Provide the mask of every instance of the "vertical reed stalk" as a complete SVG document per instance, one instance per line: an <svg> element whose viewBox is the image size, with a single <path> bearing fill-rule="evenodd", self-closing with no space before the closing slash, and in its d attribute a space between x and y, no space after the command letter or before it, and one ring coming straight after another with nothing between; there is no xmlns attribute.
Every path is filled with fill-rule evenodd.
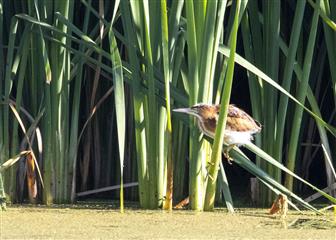
<svg viewBox="0 0 336 240"><path fill-rule="evenodd" d="M230 98L233 80L234 68L235 60L234 62L237 40L237 34L239 25L238 20L240 5L240 0L236 2L235 16L229 46L230 44L230 56L228 62L228 66L227 70L226 79L222 93L221 107L217 124L215 136L213 146L211 158L211 164L208 170L208 173L211 177L208 179L204 204L204 210L213 210L214 206L215 197L216 189L216 184L218 173L218 169L220 165L222 149L224 142L224 137L228 108L230 102Z"/></svg>
<svg viewBox="0 0 336 240"><path fill-rule="evenodd" d="M169 35L168 30L168 26L167 7L166 0L161 0L161 15L162 41L163 63L164 71L165 87L165 91L167 118L167 146L166 146L168 154L167 157L167 181L166 198L164 202L163 208L167 210L172 210L173 188L173 169L172 148L172 128L171 115L170 104L171 106L170 99L170 89L171 75L170 77L171 68L169 62L169 52L168 45L169 47L168 37Z"/></svg>
<svg viewBox="0 0 336 240"><path fill-rule="evenodd" d="M309 79L313 56L319 17L319 9L315 9L314 12L311 24L310 32L304 61L303 70L302 80L299 85L300 86L297 93L297 100L304 104L304 102L307 94L307 90L309 85ZM289 145L287 166L290 170L294 171L296 159L297 150L299 142L298 141L301 128L301 124L302 120L303 110L300 106L296 106L293 119L292 128ZM293 177L287 175L285 181L285 185L289 190L293 191ZM320 1L318 0L318 6Z"/></svg>
<svg viewBox="0 0 336 240"><path fill-rule="evenodd" d="M190 175L189 190L190 203L191 209L196 210L203 210L203 199L204 195L203 186L203 180L204 178L202 168L203 163L202 154L203 151L201 141L201 137L198 129L196 128L194 119L190 118L190 123L191 128L189 142L190 140L190 150L189 171ZM188 64L188 78L190 90L189 91L189 105L191 106L197 103L198 99L199 85L198 60L199 58L197 38L200 34L197 35L196 30L196 19L194 6L194 2L191 0L186 0L185 2L187 22L187 34L188 56L189 59Z"/></svg>

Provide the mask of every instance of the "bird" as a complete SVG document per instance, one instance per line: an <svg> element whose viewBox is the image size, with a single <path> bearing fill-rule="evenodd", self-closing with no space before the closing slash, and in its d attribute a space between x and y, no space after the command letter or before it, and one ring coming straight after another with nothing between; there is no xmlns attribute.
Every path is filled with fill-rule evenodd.
<svg viewBox="0 0 336 240"><path fill-rule="evenodd" d="M241 109L232 104L230 104L228 108L227 119L224 135L224 142L227 146L227 148L223 149L224 156L225 156L230 164L233 159L229 156L229 152L233 147L237 146L239 147L246 144L251 142L253 139L253 135L259 133L261 130L261 124L254 120L251 116ZM175 112L185 113L196 117L199 129L206 135L210 137L210 138L214 138L217 125L219 117L220 104L210 104L200 103L188 108L179 108L172 110Z"/></svg>

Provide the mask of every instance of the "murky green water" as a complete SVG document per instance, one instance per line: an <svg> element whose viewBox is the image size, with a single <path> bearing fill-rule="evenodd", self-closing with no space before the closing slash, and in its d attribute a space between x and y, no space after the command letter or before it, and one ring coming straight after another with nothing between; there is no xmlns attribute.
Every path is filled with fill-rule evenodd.
<svg viewBox="0 0 336 240"><path fill-rule="evenodd" d="M290 211L284 221L280 220L279 216L270 216L267 209L238 209L235 214L228 214L224 209L218 209L213 212L197 212L182 210L177 210L170 213L163 211L150 211L134 209L126 209L124 215L108 206L92 205L76 205L72 206L58 206L53 208L25 206L10 206L7 211L1 211L1 239L20 239L24 238L37 239L332 239L336 239L336 227L332 211L327 212L325 216L317 216L310 212L301 213Z"/></svg>

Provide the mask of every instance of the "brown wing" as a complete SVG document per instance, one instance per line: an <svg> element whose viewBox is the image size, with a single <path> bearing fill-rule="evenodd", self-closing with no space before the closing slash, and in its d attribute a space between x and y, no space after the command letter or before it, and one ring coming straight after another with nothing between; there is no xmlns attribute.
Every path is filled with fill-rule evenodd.
<svg viewBox="0 0 336 240"><path fill-rule="evenodd" d="M233 105L229 105L227 121L226 129L231 131L246 132L258 133L261 129L261 126L250 116L245 112L237 107Z"/></svg>

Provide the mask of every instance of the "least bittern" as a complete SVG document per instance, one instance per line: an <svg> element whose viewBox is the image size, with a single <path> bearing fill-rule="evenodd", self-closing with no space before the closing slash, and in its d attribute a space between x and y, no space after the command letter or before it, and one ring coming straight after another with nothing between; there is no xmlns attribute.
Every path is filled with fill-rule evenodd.
<svg viewBox="0 0 336 240"><path fill-rule="evenodd" d="M235 146L240 146L248 143L253 139L253 135L261 131L261 125L245 112L237 107L233 105L229 105L226 126L224 136L224 143L229 146L223 150L224 156L228 159L229 163L232 159L229 155L229 151ZM197 119L200 130L209 137L214 138L219 115L220 105L197 104L189 108L183 108L175 109L172 111L186 113L195 116Z"/></svg>

